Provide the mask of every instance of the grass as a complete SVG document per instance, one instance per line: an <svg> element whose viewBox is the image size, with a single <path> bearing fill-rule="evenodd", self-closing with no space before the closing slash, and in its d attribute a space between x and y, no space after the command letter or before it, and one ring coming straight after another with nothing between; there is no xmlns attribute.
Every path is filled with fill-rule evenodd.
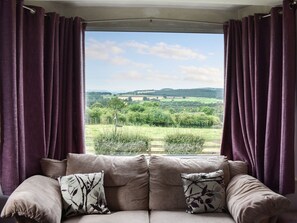
<svg viewBox="0 0 297 223"><path fill-rule="evenodd" d="M154 140L163 140L166 135L178 133L185 134L193 134L201 137L205 139L205 143L204 144L202 153L219 153L222 131L222 129L204 128L185 128L163 127L139 126L122 126L124 127L118 128L118 132L132 133L133 134L137 133L153 139ZM112 131L114 127L113 125L103 125L86 125L86 139L85 137L86 143L86 149L88 153L95 153L94 146L94 138L100 134L108 131Z"/></svg>

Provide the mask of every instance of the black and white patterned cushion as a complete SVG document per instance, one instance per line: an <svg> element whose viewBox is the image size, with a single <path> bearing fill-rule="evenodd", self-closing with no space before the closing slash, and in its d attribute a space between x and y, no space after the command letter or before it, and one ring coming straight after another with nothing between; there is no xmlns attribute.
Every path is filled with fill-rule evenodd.
<svg viewBox="0 0 297 223"><path fill-rule="evenodd" d="M104 174L103 171L98 173L84 174L74 174L65 176L58 178L60 186L63 199L63 208L64 216L67 217L78 215L87 214L109 214L110 212L107 206L103 184Z"/></svg>
<svg viewBox="0 0 297 223"><path fill-rule="evenodd" d="M208 173L192 173L188 174L182 173L181 176L183 184L184 192L186 200L186 203L188 207L187 212L193 214L197 213L212 212L225 212L225 193L224 178L224 174L222 170L217 170L219 171Z"/></svg>

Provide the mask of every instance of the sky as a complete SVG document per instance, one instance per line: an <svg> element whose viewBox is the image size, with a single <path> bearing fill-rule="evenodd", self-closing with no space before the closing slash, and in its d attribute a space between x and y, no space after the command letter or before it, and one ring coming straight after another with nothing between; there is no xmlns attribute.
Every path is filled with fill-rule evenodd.
<svg viewBox="0 0 297 223"><path fill-rule="evenodd" d="M138 90L170 88L177 89L201 88L205 87L223 88L223 69L224 57L223 34L199 34L177 33L124 32L100 32L88 31L86 34L86 91L97 91L124 92Z"/></svg>

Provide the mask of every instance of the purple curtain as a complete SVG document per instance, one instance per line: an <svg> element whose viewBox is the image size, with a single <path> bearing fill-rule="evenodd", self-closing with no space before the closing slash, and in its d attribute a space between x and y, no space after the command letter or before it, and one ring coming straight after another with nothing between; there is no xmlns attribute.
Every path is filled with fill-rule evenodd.
<svg viewBox="0 0 297 223"><path fill-rule="evenodd" d="M270 16L256 15L244 18L240 21L230 21L224 26L225 42L225 112L221 153L230 159L246 161L249 165L249 172L274 190L283 194L293 193L295 188L294 173L294 135L295 93L296 58L295 53L295 10L291 8L290 1L284 0L283 7L272 8Z"/></svg>
<svg viewBox="0 0 297 223"><path fill-rule="evenodd" d="M46 16L43 8L35 7L36 13L32 14L27 10L23 9L23 0L1 0L0 5L0 85L1 94L0 109L1 115L0 182L5 194L10 194L23 180L32 175L40 173L40 158L46 157L58 159L64 159L69 152L84 153L84 73L83 69L84 31L81 18L64 18L52 12Z"/></svg>
<svg viewBox="0 0 297 223"><path fill-rule="evenodd" d="M46 157L61 159L65 158L69 152L75 152L80 153L84 152L84 71L83 67L84 55L84 28L80 18L70 18L60 17L55 13L48 13L45 19L45 34L44 61L45 71L44 80L45 92L44 97L46 98L45 103L45 117L46 153Z"/></svg>
<svg viewBox="0 0 297 223"><path fill-rule="evenodd" d="M22 1L16 2L16 0L2 0L0 4L0 83L1 99L0 103L1 115L1 145L0 150L1 154L0 161L1 168L0 173L1 175L0 182L2 186L4 194L8 193L20 183L19 179L24 179L26 175L25 170L21 167L25 165L24 149L25 145L24 138L24 118L22 88L19 84L23 80L22 65L22 48L20 47L22 44L22 39L19 37L22 36L22 19ZM6 181L3 179L10 179L13 178L15 179ZM12 176L11 170L14 170L14 175Z"/></svg>

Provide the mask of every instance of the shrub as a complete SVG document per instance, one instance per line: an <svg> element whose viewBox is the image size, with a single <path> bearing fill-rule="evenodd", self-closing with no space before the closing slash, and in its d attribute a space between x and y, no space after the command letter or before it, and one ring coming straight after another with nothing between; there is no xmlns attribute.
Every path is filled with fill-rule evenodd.
<svg viewBox="0 0 297 223"><path fill-rule="evenodd" d="M220 122L219 118L215 116L207 115L206 115L203 113L196 113L180 112L182 113L174 114L175 123L176 122L178 126L184 127L203 128L208 128L213 126L214 125L218 125Z"/></svg>
<svg viewBox="0 0 297 223"><path fill-rule="evenodd" d="M103 124L112 124L114 119L114 115L110 112L106 112L107 113L103 113L101 116L100 123Z"/></svg>
<svg viewBox="0 0 297 223"><path fill-rule="evenodd" d="M170 154L198 154L202 152L205 139L199 136L196 136L192 134L184 134L176 133L169 135L165 136L165 153Z"/></svg>
<svg viewBox="0 0 297 223"><path fill-rule="evenodd" d="M146 124L145 115L145 113L141 112L134 112L130 111L125 115L127 116L127 120L129 124L139 125Z"/></svg>
<svg viewBox="0 0 297 223"><path fill-rule="evenodd" d="M99 135L95 138L94 142L95 146L94 146L96 154L111 155L132 155L139 154L148 153L150 140L148 137L141 135L137 134L125 133L121 132L117 133L111 132L107 132Z"/></svg>
<svg viewBox="0 0 297 223"><path fill-rule="evenodd" d="M128 109L134 112L142 112L146 109L140 104L132 104L128 107L130 108Z"/></svg>
<svg viewBox="0 0 297 223"><path fill-rule="evenodd" d="M147 116L147 124L151 125L152 126L168 126L173 125L173 120L170 113L166 111L164 111L160 109L152 109L148 111Z"/></svg>

